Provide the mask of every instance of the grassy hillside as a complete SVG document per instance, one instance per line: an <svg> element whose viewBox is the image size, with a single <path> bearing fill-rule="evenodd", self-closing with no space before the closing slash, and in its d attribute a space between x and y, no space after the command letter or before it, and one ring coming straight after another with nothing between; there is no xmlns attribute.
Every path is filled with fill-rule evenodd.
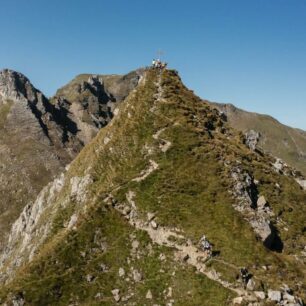
<svg viewBox="0 0 306 306"><path fill-rule="evenodd" d="M305 298L305 271L303 262L297 259L305 243L304 226L306 195L292 178L278 175L271 167L271 158L249 151L242 141L241 135L230 129L221 119L217 110L204 103L183 85L175 71L164 71L161 76L157 71L148 71L144 80L119 107L119 113L107 127L100 131L96 138L84 148L65 175L65 184L52 204L40 216L29 242L29 246L38 244L40 229L44 224L50 224L48 236L29 264L26 259L10 282L0 289L1 301L23 300L30 305L147 305L171 303L175 305L231 305L236 293L234 289L242 287L236 278L241 267L246 266L254 276L257 290L278 289L284 282L297 294ZM266 197L275 214L273 222L277 228L284 247L280 254L265 247L243 216L234 209L236 199L228 192L234 187L229 170L237 164L258 180L258 192ZM176 258L176 249L153 242L149 231L139 229L133 220L144 220L142 227L146 228L147 212L154 213L158 228L176 230L183 234L182 241L176 241L177 248L180 244L196 245L204 233L212 243L216 256L207 262L205 272L197 271L187 259L181 261ZM123 217L119 208L130 203L137 215L136 219ZM208 273L219 272L223 280L230 283L230 289L208 278ZM75 179L90 176L91 180L84 190L80 183L77 192L73 186ZM116 304L112 292L115 288L120 290L120 299ZM77 216L76 222L69 228L73 216ZM20 257L27 256L25 251Z"/></svg>
<svg viewBox="0 0 306 306"><path fill-rule="evenodd" d="M245 132L250 130L254 130L260 133L259 145L265 150L273 155L282 159L290 165L301 171L306 176L306 132L301 130L289 127L282 124L270 116L253 113L241 110L229 104L222 104L214 103L212 104L227 114L228 120L230 125L240 131Z"/></svg>

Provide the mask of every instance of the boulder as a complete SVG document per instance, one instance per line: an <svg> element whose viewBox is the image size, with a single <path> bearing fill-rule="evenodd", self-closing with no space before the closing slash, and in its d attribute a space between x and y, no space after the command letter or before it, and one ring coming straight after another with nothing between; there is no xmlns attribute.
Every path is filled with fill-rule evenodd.
<svg viewBox="0 0 306 306"><path fill-rule="evenodd" d="M120 289L113 289L111 292L116 302L119 302L121 298L120 297Z"/></svg>
<svg viewBox="0 0 306 306"><path fill-rule="evenodd" d="M293 291L287 284L283 284L281 288L280 289L285 293L290 293L288 294L292 295Z"/></svg>
<svg viewBox="0 0 306 306"><path fill-rule="evenodd" d="M151 290L148 290L146 295L146 299L152 299L153 298Z"/></svg>
<svg viewBox="0 0 306 306"><path fill-rule="evenodd" d="M159 257L160 260L163 261L167 258L166 257L164 254L160 254Z"/></svg>
<svg viewBox="0 0 306 306"><path fill-rule="evenodd" d="M253 291L255 289L255 285L256 285L254 280L253 279L249 279L246 286L247 290Z"/></svg>
<svg viewBox="0 0 306 306"><path fill-rule="evenodd" d="M134 296L134 293L132 292L126 295L127 296L122 297L121 301L124 302L128 301L130 299Z"/></svg>
<svg viewBox="0 0 306 306"><path fill-rule="evenodd" d="M306 190L306 180L300 179L296 179L297 183L305 190Z"/></svg>
<svg viewBox="0 0 306 306"><path fill-rule="evenodd" d="M216 270L212 269L208 271L208 277L214 280L218 280L220 276L218 272Z"/></svg>
<svg viewBox="0 0 306 306"><path fill-rule="evenodd" d="M270 290L269 288L268 293L268 299L272 301L280 302L282 300L282 296L280 291Z"/></svg>
<svg viewBox="0 0 306 306"><path fill-rule="evenodd" d="M262 241L266 241L270 236L271 238L272 231L270 225L270 221L264 218L255 218L249 222L256 233L260 237Z"/></svg>
<svg viewBox="0 0 306 306"><path fill-rule="evenodd" d="M278 157L273 165L274 169L278 172L281 172L283 169L284 168L284 164L282 160L280 159Z"/></svg>
<svg viewBox="0 0 306 306"><path fill-rule="evenodd" d="M283 300L294 303L295 301L295 297L292 295L288 293L285 293L283 296Z"/></svg>
<svg viewBox="0 0 306 306"><path fill-rule="evenodd" d="M99 265L100 267L101 272L108 272L109 268L103 263L102 263Z"/></svg>
<svg viewBox="0 0 306 306"><path fill-rule="evenodd" d="M96 277L90 274L89 274L85 276L87 277L86 278L87 282L92 282L95 278Z"/></svg>
<svg viewBox="0 0 306 306"><path fill-rule="evenodd" d="M140 282L142 279L142 275L138 270L134 269L132 272L134 281L136 282Z"/></svg>
<svg viewBox="0 0 306 306"><path fill-rule="evenodd" d="M240 304L238 305L242 304L243 300L243 298L241 297L237 297L233 299L233 304Z"/></svg>
<svg viewBox="0 0 306 306"><path fill-rule="evenodd" d="M122 209L122 214L125 215L129 215L131 211L131 208L128 206L124 206L123 211Z"/></svg>
<svg viewBox="0 0 306 306"><path fill-rule="evenodd" d="M261 291L255 291L254 293L256 297L262 300L266 299L265 298L265 292Z"/></svg>
<svg viewBox="0 0 306 306"><path fill-rule="evenodd" d="M148 212L147 215L147 219L149 222L153 220L155 218L155 214L150 212Z"/></svg>
<svg viewBox="0 0 306 306"><path fill-rule="evenodd" d="M25 305L25 301L22 295L23 294L19 294L19 295L13 297L12 302L13 306L23 306ZM6 303L3 305L7 305Z"/></svg>
<svg viewBox="0 0 306 306"><path fill-rule="evenodd" d="M105 145L112 139L106 136L103 141Z"/></svg>
<svg viewBox="0 0 306 306"><path fill-rule="evenodd" d="M246 133L245 134L245 142L248 147L253 151L255 151L260 135L259 133L253 130L251 130Z"/></svg>
<svg viewBox="0 0 306 306"><path fill-rule="evenodd" d="M100 292L99 292L95 295L95 299L101 299L103 296L104 295Z"/></svg>
<svg viewBox="0 0 306 306"><path fill-rule="evenodd" d="M153 229L157 229L158 227L158 225L153 219L150 223L150 224Z"/></svg>
<svg viewBox="0 0 306 306"><path fill-rule="evenodd" d="M267 202L264 196L260 196L257 201L257 205L258 209L264 209L265 205L266 207Z"/></svg>
<svg viewBox="0 0 306 306"><path fill-rule="evenodd" d="M125 270L121 267L120 266L119 270L118 274L119 272L119 277L124 277L125 275Z"/></svg>
<svg viewBox="0 0 306 306"><path fill-rule="evenodd" d="M170 287L168 288L167 297L171 298L173 293L172 287Z"/></svg>
<svg viewBox="0 0 306 306"><path fill-rule="evenodd" d="M76 228L75 227L76 223L77 223L78 218L77 214L73 214L71 217L67 227L68 227L68 229Z"/></svg>

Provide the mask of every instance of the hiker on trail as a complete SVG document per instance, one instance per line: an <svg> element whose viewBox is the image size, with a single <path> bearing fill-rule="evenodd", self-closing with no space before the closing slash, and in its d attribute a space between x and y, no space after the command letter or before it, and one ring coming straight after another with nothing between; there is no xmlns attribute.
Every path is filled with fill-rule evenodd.
<svg viewBox="0 0 306 306"><path fill-rule="evenodd" d="M204 252L206 252L209 257L212 255L212 246L211 244L207 239L205 235L204 234L200 240L201 247Z"/></svg>
<svg viewBox="0 0 306 306"><path fill-rule="evenodd" d="M247 268L244 267L240 269L240 272L241 278L245 286L246 286L247 283L250 277L250 275L247 269Z"/></svg>

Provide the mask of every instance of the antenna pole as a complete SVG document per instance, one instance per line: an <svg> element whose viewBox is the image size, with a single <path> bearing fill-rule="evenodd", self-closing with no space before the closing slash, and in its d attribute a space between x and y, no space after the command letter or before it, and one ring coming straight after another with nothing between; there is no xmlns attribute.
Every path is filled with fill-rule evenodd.
<svg viewBox="0 0 306 306"><path fill-rule="evenodd" d="M157 52L158 59L161 60L161 57L164 53L160 48Z"/></svg>

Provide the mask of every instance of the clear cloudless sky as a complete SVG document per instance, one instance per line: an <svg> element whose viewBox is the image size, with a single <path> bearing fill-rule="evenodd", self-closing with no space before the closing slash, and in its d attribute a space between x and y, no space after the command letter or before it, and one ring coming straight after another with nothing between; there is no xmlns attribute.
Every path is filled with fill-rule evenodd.
<svg viewBox="0 0 306 306"><path fill-rule="evenodd" d="M21 72L27 76L35 86L49 96L53 95L55 91L80 73L123 73L149 64L159 48L165 51L164 59L169 62L170 67L177 69L186 85L192 89L200 96L209 100L233 104L246 110L269 114L286 124L306 130L306 0L300 0L110 0L0 0L0 27L1 31L0 52L0 68L10 68Z"/></svg>

